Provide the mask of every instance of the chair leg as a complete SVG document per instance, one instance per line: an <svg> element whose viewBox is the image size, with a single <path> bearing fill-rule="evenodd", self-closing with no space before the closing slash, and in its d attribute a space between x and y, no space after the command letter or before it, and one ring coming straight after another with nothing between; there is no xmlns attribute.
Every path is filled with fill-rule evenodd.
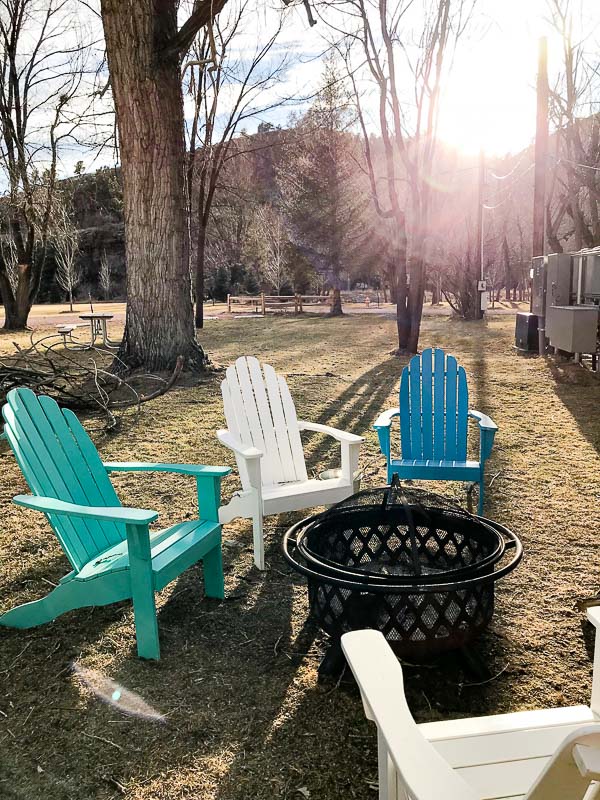
<svg viewBox="0 0 600 800"><path fill-rule="evenodd" d="M263 522L263 518L262 509L257 509L252 517L253 525L254 562L258 569L264 572L265 568L264 545Z"/></svg>
<svg viewBox="0 0 600 800"><path fill-rule="evenodd" d="M133 591L133 605L138 657L142 658L160 660L160 650L157 619L154 592L152 588L136 587Z"/></svg>
<svg viewBox="0 0 600 800"><path fill-rule="evenodd" d="M205 595L209 597L220 599L224 599L224 579L221 544L218 545L204 555L203 560Z"/></svg>
<svg viewBox="0 0 600 800"><path fill-rule="evenodd" d="M154 580L148 526L144 525L126 524L128 546L130 574L131 595L133 604L138 656L142 658L159 660L160 652L154 590Z"/></svg>

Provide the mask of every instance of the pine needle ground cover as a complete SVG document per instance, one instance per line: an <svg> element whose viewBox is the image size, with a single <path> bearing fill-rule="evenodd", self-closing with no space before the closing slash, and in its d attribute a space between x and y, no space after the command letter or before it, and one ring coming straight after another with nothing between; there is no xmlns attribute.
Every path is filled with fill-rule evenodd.
<svg viewBox="0 0 600 800"><path fill-rule="evenodd" d="M131 604L77 610L44 627L25 631L0 629L0 797L10 799L239 800L373 798L376 784L376 738L353 687L317 683L317 668L325 642L308 620L305 581L289 569L280 552L282 533L300 514L266 518L267 572L253 568L250 521L237 521L224 528L226 601L204 600L199 568L188 571L158 596L162 657L157 664L136 659ZM481 682L465 671L463 662L452 656L405 669L410 704L419 721L586 702L590 692L592 633L574 603L600 590L600 505L600 382L577 367L518 357L512 348L514 316L497 316L484 323L461 323L442 316L425 319L421 346L443 346L467 368L472 406L492 416L500 427L488 470L487 513L521 535L526 557L514 573L497 585L495 620L476 646L493 679ZM209 320L201 338L214 361L226 366L241 354L253 354L285 373L301 417L366 435L362 464L366 483L377 485L385 480L372 423L382 409L396 405L401 361L388 355L394 341L394 321L367 315L333 320L318 317ZM115 434L93 434L105 460L181 461L233 465L229 453L216 442L215 430L224 426L218 372L146 404L138 417L128 416ZM44 595L68 570L68 564L42 516L13 507L10 497L27 489L10 452L1 445L0 611ZM123 504L159 510L163 526L195 513L194 482L181 476L125 475L114 479ZM81 676L93 669L142 698L154 713L129 718L98 698ZM309 471L315 473L334 465L339 453L325 439L306 438ZM464 503L464 487L452 483L434 487ZM18 339L12 334L0 338L0 351L9 353ZM224 482L224 499L240 486L235 473Z"/></svg>

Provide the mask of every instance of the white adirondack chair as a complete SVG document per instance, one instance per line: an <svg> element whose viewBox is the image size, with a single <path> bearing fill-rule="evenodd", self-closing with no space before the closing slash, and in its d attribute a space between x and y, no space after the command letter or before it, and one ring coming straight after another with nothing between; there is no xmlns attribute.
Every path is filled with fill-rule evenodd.
<svg viewBox="0 0 600 800"><path fill-rule="evenodd" d="M597 628L591 706L579 706L416 724L408 708L404 694L402 668L380 631L364 630L345 634L342 638L342 647L361 691L365 713L378 726L379 800L545 800L591 800L600 798L600 738L600 609L590 608L587 615Z"/></svg>
<svg viewBox="0 0 600 800"><path fill-rule="evenodd" d="M228 505L220 507L219 518L221 523L227 523L236 517L253 518L254 560L259 569L264 570L263 516L336 503L353 493L353 478L358 466L359 451L363 438L325 425L299 420L285 379L269 365L260 363L255 357L240 357L226 371L226 377L221 386L228 430L217 430L218 441L234 451L243 489L235 495ZM300 435L300 431L313 431L331 436L341 443L341 477L324 480L308 478Z"/></svg>

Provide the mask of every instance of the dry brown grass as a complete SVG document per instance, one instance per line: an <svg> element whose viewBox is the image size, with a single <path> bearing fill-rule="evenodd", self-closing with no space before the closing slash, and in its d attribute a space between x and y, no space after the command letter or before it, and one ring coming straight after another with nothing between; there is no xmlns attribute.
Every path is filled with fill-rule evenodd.
<svg viewBox="0 0 600 800"><path fill-rule="evenodd" d="M0 797L36 800L127 798L131 800L264 800L302 797L297 789L306 787L312 799L371 798L376 777L376 743L355 691L317 685L316 672L324 641L307 622L304 579L290 573L279 551L282 533L296 514L267 520L267 572L260 575L252 565L250 523L240 520L224 530L227 598L223 603L202 599L201 571L191 569L159 596L162 661L148 664L136 659L130 603L75 611L42 628L23 631L0 629ZM406 669L410 703L419 719L583 702L589 697L591 636L573 602L599 589L598 519L600 418L597 412L600 384L580 370L517 357L511 347L514 317L497 317L487 323L465 324L436 316L425 321L422 346L437 344L453 352L468 370L472 405L494 416L500 429L487 477L496 476L489 493L488 513L520 534L527 552L521 566L498 587L496 616L488 632L478 641L479 652L497 679L480 686L470 686L458 659L446 656L428 667ZM371 426L378 412L394 402L401 364L388 355L394 336L393 321L366 316L342 319L257 319L208 322L203 338L214 360L226 365L241 353L254 353L286 373L301 416L365 434L368 482L380 483L385 475ZM233 463L213 434L223 421L218 375L148 403L136 425L96 440L105 459ZM67 571L67 562L41 516L15 508L9 498L26 488L10 453L1 450L0 611L43 594ZM193 486L187 478L129 475L115 481L125 504L158 509L164 524L194 513ZM167 726L125 718L81 689L69 668L76 658L85 666L102 670L169 716ZM308 445L311 469L329 466L337 454L317 438ZM464 500L461 486L447 483L442 490ZM225 497L238 486L234 475L224 483ZM0 346L7 351L14 336L5 336Z"/></svg>

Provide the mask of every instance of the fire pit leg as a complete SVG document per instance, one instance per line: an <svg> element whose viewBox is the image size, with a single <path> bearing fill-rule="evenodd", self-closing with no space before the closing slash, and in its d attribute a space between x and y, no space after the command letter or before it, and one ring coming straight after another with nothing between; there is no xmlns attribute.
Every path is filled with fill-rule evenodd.
<svg viewBox="0 0 600 800"><path fill-rule="evenodd" d="M477 681L485 682L491 679L492 674L487 664L477 649L468 646L464 646L459 650L457 654L466 673Z"/></svg>
<svg viewBox="0 0 600 800"><path fill-rule="evenodd" d="M470 482L467 488L467 507L469 514L473 514L473 491L478 484L479 486L478 482Z"/></svg>
<svg viewBox="0 0 600 800"><path fill-rule="evenodd" d="M330 644L318 668L318 672L319 678L339 678L343 672L347 665L345 657L342 650L340 638L330 639Z"/></svg>

